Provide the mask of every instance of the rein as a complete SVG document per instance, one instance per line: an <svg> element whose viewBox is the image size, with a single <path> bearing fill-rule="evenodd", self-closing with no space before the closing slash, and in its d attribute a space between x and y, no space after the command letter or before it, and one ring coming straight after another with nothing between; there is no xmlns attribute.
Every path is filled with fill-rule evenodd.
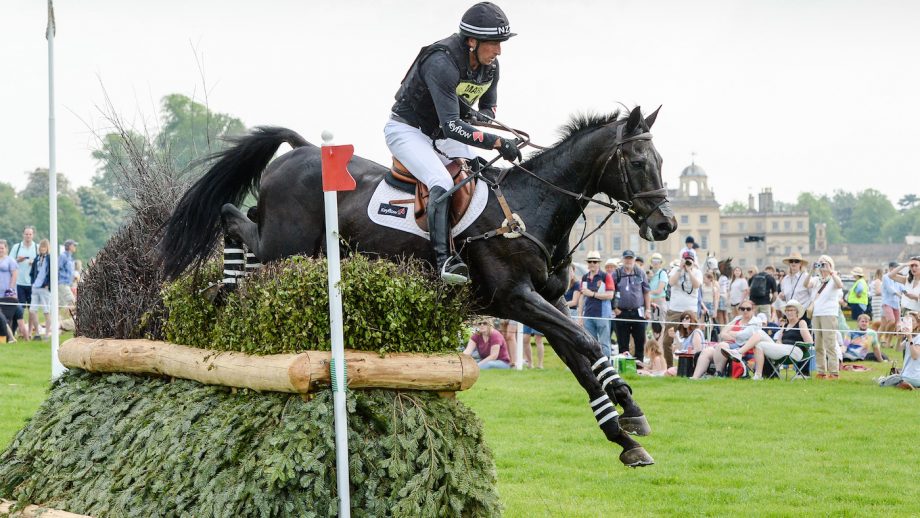
<svg viewBox="0 0 920 518"><path fill-rule="evenodd" d="M609 154L595 183L597 189L611 162L616 157L615 165L618 171L629 201L611 200L616 203L610 203L587 196L587 186L580 194L558 186L536 174L519 164L512 162L512 167L522 171L555 191L572 198L579 202L585 202L581 209L586 229L588 222L583 209L589 203L595 203L609 209L608 215L589 233L583 233L582 237L561 260L554 265L551 254L547 248L538 238L526 232L526 227L519 217L511 211L501 191L500 185L513 168L504 169L494 181L486 178L479 172L469 178L477 177L487 183L496 195L505 217L502 227L479 235L465 238L463 246L477 240L486 240L501 234L509 238L523 236L536 244L543 254L550 275L556 273L560 267L567 263L579 245L600 229L616 213L637 214L632 208L632 200L642 198L660 198L659 202L649 211L636 217L640 226L667 201L667 190L663 188L647 191L634 192L626 172L625 158L621 149L624 144L634 141L652 139L652 133L646 132L629 137L623 137L624 125L619 125L613 151ZM511 128L491 118L496 125L490 125L510 132L519 137L525 137L520 147L528 145L540 149L547 149L530 143L530 137L525 133ZM494 163L500 157L495 157L488 165Z"/></svg>

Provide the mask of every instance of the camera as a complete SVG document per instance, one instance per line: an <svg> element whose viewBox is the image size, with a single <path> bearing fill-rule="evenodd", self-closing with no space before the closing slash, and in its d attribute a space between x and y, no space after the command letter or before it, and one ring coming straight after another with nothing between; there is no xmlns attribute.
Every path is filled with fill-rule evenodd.
<svg viewBox="0 0 920 518"><path fill-rule="evenodd" d="M821 269L826 267L827 266L826 263L822 262L815 262L813 266L813 269Z"/></svg>
<svg viewBox="0 0 920 518"><path fill-rule="evenodd" d="M691 266L693 265L693 261L689 259L688 259L684 261L684 265L687 266Z"/></svg>

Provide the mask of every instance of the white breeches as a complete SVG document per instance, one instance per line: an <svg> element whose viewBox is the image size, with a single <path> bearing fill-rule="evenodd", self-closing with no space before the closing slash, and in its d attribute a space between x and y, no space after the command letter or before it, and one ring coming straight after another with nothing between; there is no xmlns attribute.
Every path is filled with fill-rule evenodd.
<svg viewBox="0 0 920 518"><path fill-rule="evenodd" d="M389 118L384 128L384 132L386 143L392 155L400 161L410 172L415 177L430 189L436 185L448 191L453 185L453 181L445 167L450 161L447 157L472 159L477 156L469 146L452 139L440 139L436 141L437 148L444 153L446 157L436 152L432 146L432 139L423 134L420 129L411 126Z"/></svg>

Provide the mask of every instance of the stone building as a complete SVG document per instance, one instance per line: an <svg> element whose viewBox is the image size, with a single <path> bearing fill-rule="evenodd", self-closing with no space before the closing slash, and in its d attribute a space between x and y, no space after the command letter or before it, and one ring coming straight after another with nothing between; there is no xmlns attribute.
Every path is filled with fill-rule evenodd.
<svg viewBox="0 0 920 518"><path fill-rule="evenodd" d="M767 264L777 264L793 250L807 256L809 252L808 212L782 212L774 210L772 191L768 187L759 194L759 205L755 205L754 197L750 195L747 212L722 214L713 189L709 186L707 173L695 161L681 171L676 189L668 189L668 195L678 221L678 231L667 240L660 242L648 242L638 236L638 228L629 216L616 214L601 229L578 247L574 256L576 261L583 262L588 250L598 249L604 257L619 257L623 250L629 249L646 258L657 251L668 261L675 259L687 236L693 236L699 246L698 255L704 257L710 254L720 258L729 256L735 258L734 264L744 267L754 265L761 268ZM589 232L607 216L607 209L592 204L586 210ZM581 237L581 229L577 224L572 233L570 244L574 246ZM762 237L761 241L745 242L750 236Z"/></svg>

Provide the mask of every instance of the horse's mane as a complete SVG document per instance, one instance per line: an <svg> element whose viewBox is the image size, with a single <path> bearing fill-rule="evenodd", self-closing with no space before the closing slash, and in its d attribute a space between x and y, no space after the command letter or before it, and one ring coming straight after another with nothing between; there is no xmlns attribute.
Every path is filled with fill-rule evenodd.
<svg viewBox="0 0 920 518"><path fill-rule="evenodd" d="M560 139L557 143L557 145L570 138L578 133L611 123L620 119L621 113L620 109L608 114L586 113L582 113L573 115L569 122L560 128Z"/></svg>

